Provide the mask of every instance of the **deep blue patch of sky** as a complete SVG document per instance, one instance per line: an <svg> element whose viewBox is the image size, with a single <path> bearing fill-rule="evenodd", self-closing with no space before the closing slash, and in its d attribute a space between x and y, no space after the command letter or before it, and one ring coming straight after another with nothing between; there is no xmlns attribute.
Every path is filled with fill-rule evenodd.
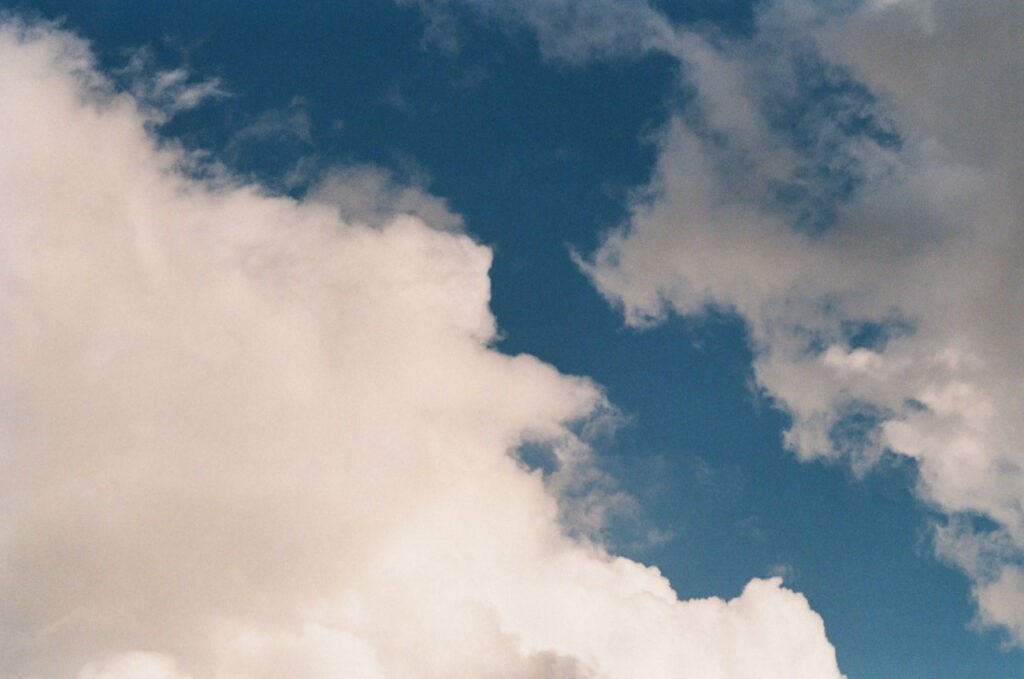
<svg viewBox="0 0 1024 679"><path fill-rule="evenodd" d="M842 668L850 678L940 679L1020 677L1024 655L1000 650L998 635L967 630L972 612L965 579L933 559L926 537L928 515L912 497L913 468L897 464L858 480L840 465L800 464L780 445L787 418L751 389L750 351L742 324L720 311L642 331L629 329L578 272L568 250L592 251L603 232L624 222L630 189L646 182L656 157L650 138L678 100L676 64L658 56L572 67L542 60L530 33L477 23L470 12L458 12L459 50L452 53L424 43L425 18L419 8L382 1L231 2L71 0L2 3L25 15L56 19L92 42L107 71L125 67L130 49L146 47L156 68L188 67L198 78L219 77L230 96L178 116L159 131L281 191L303 191L283 180L303 157L311 167L372 163L408 176L428 176L426 187L466 218L468 232L495 249L492 305L503 332L502 350L531 353L569 373L588 375L606 387L610 398L630 419L614 437L598 444L605 468L641 503L646 523L667 536L660 543L613 535L627 554L660 567L682 596L735 596L750 578L780 572L822 614ZM738 35L752 31L755 3L732 0L713 3L659 2L676 21L701 21ZM237 132L269 112L301 112L310 119L310 138L238 139Z"/></svg>

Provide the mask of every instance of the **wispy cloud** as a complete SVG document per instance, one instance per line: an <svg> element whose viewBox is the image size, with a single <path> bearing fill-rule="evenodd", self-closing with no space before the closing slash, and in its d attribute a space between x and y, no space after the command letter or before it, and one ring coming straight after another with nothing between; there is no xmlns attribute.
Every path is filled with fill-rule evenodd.
<svg viewBox="0 0 1024 679"><path fill-rule="evenodd" d="M229 148L254 141L298 140L308 145L313 143L313 126L306 109L306 102L300 98L295 98L285 110L273 110L265 111L243 126L234 133L228 145Z"/></svg>
<svg viewBox="0 0 1024 679"><path fill-rule="evenodd" d="M425 10L428 21L425 40L450 52L458 48L457 30L458 23L452 10L457 7L468 7L490 20L509 27L525 28L534 32L540 49L546 57L577 64L596 58L619 57L639 57L651 51L674 52L677 48L676 28L660 13L641 0L544 0L539 2L511 3L498 0L399 0L406 4L416 4Z"/></svg>
<svg viewBox="0 0 1024 679"><path fill-rule="evenodd" d="M197 81L187 69L180 67L167 70L156 70L151 52L143 47L131 53L128 63L119 71L119 75L127 82L128 88L139 105L145 109L150 118L165 121L182 112L192 110L209 101L226 98L230 94L223 88L219 79L211 78Z"/></svg>

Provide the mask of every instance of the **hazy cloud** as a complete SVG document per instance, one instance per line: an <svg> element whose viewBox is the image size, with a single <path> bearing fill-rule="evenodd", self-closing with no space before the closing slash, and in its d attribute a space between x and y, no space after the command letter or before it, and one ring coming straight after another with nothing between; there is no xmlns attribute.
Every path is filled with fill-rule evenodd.
<svg viewBox="0 0 1024 679"><path fill-rule="evenodd" d="M456 14L452 11L458 7L468 7L483 17L500 25L528 28L536 35L540 50L547 57L577 64L594 58L617 57L637 57L651 51L673 52L677 49L675 28L663 15L641 0L549 0L522 3L497 0L398 0L406 4L415 4L424 9L426 19L425 43L450 52L458 49Z"/></svg>
<svg viewBox="0 0 1024 679"><path fill-rule="evenodd" d="M444 200L432 195L412 181L399 181L390 171L374 166L362 165L335 168L319 179L307 192L307 199L336 207L344 221L380 226L393 218L395 214L405 214L417 216L434 228L455 231L462 229L463 222L460 216L452 212Z"/></svg>
<svg viewBox="0 0 1024 679"><path fill-rule="evenodd" d="M308 145L313 143L313 126L306 109L306 102L300 98L294 98L286 109L281 110L275 109L264 112L234 133L228 147L229 152L231 147L250 142L292 140L296 140Z"/></svg>

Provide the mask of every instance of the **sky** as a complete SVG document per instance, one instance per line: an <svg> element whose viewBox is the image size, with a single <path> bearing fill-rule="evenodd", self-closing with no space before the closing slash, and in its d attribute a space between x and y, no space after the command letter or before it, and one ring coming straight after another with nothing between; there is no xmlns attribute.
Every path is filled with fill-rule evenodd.
<svg viewBox="0 0 1024 679"><path fill-rule="evenodd" d="M708 679L1009 679L1024 676L1024 369L1018 359L1024 334L1024 51L1024 5L1012 0L970 4L943 0L647 0L396 0L273 2L0 0L0 674L11 679L493 679Z"/></svg>

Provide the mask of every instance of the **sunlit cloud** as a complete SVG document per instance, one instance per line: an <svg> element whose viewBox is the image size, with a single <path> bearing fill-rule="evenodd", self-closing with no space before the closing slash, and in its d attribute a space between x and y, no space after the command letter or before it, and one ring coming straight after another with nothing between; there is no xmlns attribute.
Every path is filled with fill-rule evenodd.
<svg viewBox="0 0 1024 679"><path fill-rule="evenodd" d="M367 169L331 173L303 200L280 197L217 168L196 173L196 158L150 133L154 113L99 74L86 44L62 31L9 21L0 28L0 200L3 433L0 526L0 662L7 677L95 679L557 677L679 677L830 679L841 677L820 616L778 579L753 580L737 598L681 601L656 569L609 553L584 525L594 514L568 511L557 484L511 454L524 443L548 447L561 470L584 477L592 468L582 430L610 409L599 386L524 355L508 356L493 349L497 325L489 309L491 252L464 232L444 202ZM590 504L615 501L595 491Z"/></svg>

